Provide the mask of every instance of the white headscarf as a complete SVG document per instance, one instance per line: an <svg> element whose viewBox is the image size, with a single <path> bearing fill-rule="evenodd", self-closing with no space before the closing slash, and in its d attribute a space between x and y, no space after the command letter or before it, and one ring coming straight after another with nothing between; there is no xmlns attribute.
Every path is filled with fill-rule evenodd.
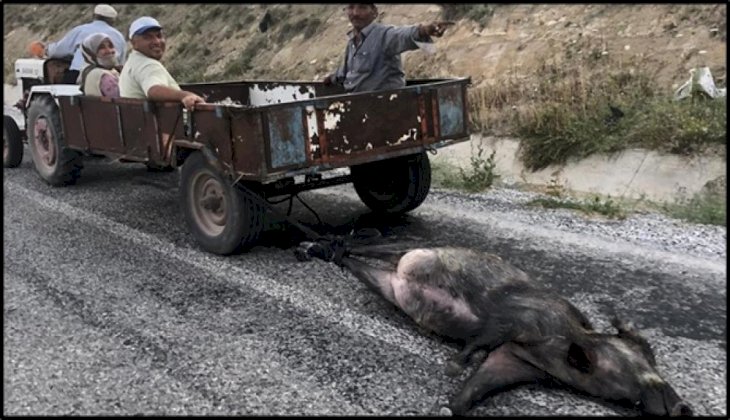
<svg viewBox="0 0 730 420"><path fill-rule="evenodd" d="M84 59L89 66L106 68L107 69L111 69L118 65L116 54L110 57L105 57L101 58L97 56L98 49L103 41L108 40L111 44L111 40L109 36L103 33L94 33L85 38L82 42L80 47L82 50L82 54Z"/></svg>

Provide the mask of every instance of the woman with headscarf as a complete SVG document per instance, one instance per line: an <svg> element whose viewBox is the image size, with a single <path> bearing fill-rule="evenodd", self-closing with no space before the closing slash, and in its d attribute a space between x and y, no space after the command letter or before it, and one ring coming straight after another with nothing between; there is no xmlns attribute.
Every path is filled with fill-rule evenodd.
<svg viewBox="0 0 730 420"><path fill-rule="evenodd" d="M120 96L118 83L119 73L116 68L118 65L115 48L109 36L102 33L96 33L89 36L83 40L80 46L86 66L81 72L80 85L82 92L86 95L116 98Z"/></svg>

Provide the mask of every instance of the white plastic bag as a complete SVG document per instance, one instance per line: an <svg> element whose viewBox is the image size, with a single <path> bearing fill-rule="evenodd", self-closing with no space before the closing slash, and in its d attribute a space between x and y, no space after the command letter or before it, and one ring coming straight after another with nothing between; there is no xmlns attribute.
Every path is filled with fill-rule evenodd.
<svg viewBox="0 0 730 420"><path fill-rule="evenodd" d="M675 99L679 100L702 93L707 95L711 98L718 98L726 96L726 88L718 89L716 87L710 71L709 67L700 67L689 70L691 75L689 80L675 91Z"/></svg>

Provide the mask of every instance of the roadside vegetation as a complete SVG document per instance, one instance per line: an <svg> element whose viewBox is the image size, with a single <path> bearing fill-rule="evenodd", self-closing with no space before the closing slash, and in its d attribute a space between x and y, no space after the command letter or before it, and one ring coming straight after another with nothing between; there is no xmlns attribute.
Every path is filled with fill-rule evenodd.
<svg viewBox="0 0 730 420"><path fill-rule="evenodd" d="M558 180L556 177L553 177L546 188L545 197L536 198L527 203L528 206L538 206L544 208L553 209L562 208L579 211L585 214L592 215L600 215L610 219L625 219L627 215L627 210L609 196L605 197L598 195L593 195L587 198L580 199L568 196L566 189Z"/></svg>
<svg viewBox="0 0 730 420"><path fill-rule="evenodd" d="M470 158L470 165L468 169L444 163L436 164L432 164L432 175L434 184L444 188L455 189L472 193L485 191L492 187L499 176L495 170L496 165L495 160L496 151L492 151L490 155L485 157L485 152L482 146L478 145L476 151L472 148L472 154Z"/></svg>
<svg viewBox="0 0 730 420"><path fill-rule="evenodd" d="M688 198L680 198L672 203L664 203L660 204L658 210L672 217L694 223L723 226L727 226L726 202L726 196L702 192L694 195Z"/></svg>
<svg viewBox="0 0 730 420"><path fill-rule="evenodd" d="M489 85L472 89L470 93L472 124L475 130L488 134L507 135L522 139L521 158L527 169L539 170L552 165L561 165L572 159L581 159L596 153L612 153L634 147L687 156L718 149L726 156L727 99L712 99L701 97L676 101L666 89L655 85L653 76L643 70L641 64L615 63L599 48L586 45L561 60L545 60L534 77L520 79L510 75Z"/></svg>
<svg viewBox="0 0 730 420"><path fill-rule="evenodd" d="M693 223L722 226L727 226L726 203L726 193L722 191L704 191L689 197L682 196L671 202L652 202L645 199L623 199L595 194L584 197L573 196L557 178L553 177L546 187L543 195L525 204L530 207L539 207L549 209L564 209L573 210L591 216L598 216L618 220L626 219L632 213L649 211L661 213L669 217ZM444 161L432 162L432 173L433 185L436 187L474 193L484 192L492 188L500 177L495 168L494 151L486 157L480 145L476 151L472 150L469 169L465 169Z"/></svg>

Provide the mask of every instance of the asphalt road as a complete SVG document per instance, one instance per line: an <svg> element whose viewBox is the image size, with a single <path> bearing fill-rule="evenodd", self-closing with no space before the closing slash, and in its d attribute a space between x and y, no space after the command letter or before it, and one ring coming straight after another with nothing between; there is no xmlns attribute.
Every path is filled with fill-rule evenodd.
<svg viewBox="0 0 730 420"><path fill-rule="evenodd" d="M464 378L449 379L444 373L444 361L458 349L457 345L420 333L413 323L344 271L323 262L298 263L290 249L301 237L274 222L258 246L238 256L220 257L200 251L185 226L179 204L176 173L148 173L141 164L120 165L100 159L88 160L76 187L52 188L40 181L27 156L21 168L4 170L4 414L151 415L284 415L434 415L458 389ZM371 217L349 186L302 194L332 232L345 232L354 227L379 227L389 236L409 236L426 245L445 244L475 247L497 253L570 299L601 329L608 329L607 307L611 306L642 329L656 352L660 371L699 415L726 415L727 373L726 328L726 272L724 264L597 238L584 238L510 220L509 215L464 209L447 194L432 192L425 204L404 218L388 221ZM636 415L636 411L597 401L569 390L530 385L490 397L470 413L474 415ZM300 205L295 205L295 216L312 225L316 219Z"/></svg>

